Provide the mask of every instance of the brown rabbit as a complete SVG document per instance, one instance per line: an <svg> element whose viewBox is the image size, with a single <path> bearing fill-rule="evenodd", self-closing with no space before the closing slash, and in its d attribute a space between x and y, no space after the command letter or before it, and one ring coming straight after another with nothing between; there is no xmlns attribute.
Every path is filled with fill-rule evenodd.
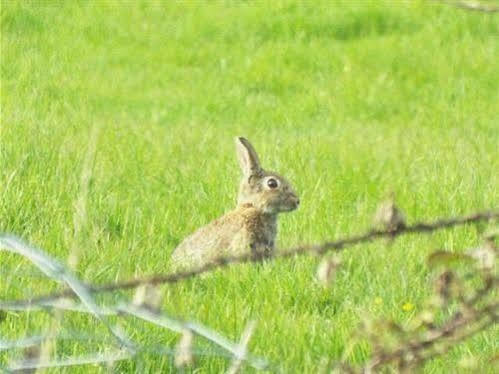
<svg viewBox="0 0 499 374"><path fill-rule="evenodd" d="M174 267L189 268L203 265L221 256L232 256L245 253L254 253L255 255L272 253L277 232L277 215L282 212L288 212L296 209L300 202L297 195L288 181L277 173L266 171L261 168L257 153L247 139L238 136L235 140L237 153L243 176L240 186L237 207L232 211L201 228L186 238L174 251L172 255L172 260Z"/></svg>

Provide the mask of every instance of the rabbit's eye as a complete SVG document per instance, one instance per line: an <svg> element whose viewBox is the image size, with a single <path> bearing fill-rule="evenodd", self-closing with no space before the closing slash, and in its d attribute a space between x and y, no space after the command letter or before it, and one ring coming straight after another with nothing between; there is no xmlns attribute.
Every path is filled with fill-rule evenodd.
<svg viewBox="0 0 499 374"><path fill-rule="evenodd" d="M269 188L271 189L275 189L279 186L279 182L274 178L269 178L266 183Z"/></svg>

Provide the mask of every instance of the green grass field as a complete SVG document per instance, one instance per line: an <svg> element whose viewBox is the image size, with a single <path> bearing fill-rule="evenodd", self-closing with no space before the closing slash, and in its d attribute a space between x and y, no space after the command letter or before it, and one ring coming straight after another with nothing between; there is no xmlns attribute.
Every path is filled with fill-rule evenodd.
<svg viewBox="0 0 499 374"><path fill-rule="evenodd" d="M280 172L293 182L303 202L297 211L280 217L279 248L343 237L367 229L377 205L392 190L410 222L499 207L499 16L468 11L429 1L399 1L147 2L81 1L61 2L1 0L1 89L0 232L16 234L65 262L72 252L80 254L75 272L87 282L97 283L168 271L170 253L187 234L234 207L239 177L233 138L241 134L252 140L266 167ZM314 279L318 258L304 257L256 266L237 266L203 278L164 288L164 311L203 323L238 341L246 323L254 318L258 324L250 343L251 352L269 359L285 372L316 372L325 358L360 363L370 355L365 342L349 343L364 316L392 318L407 325L424 306L435 274L426 266L426 256L436 248L460 251L477 244L480 231L470 225L427 236L404 237L388 247L382 242L350 248L341 255L343 263L330 289L321 288ZM58 289L56 283L48 281L25 260L0 251L0 299L21 298ZM425 373L454 373L462 360L476 359L479 372L494 372L487 360L499 352L498 327L470 339L424 367ZM77 330L105 339L91 344L69 340L57 342L56 353L61 357L103 350L111 346L107 332L91 316L67 313L53 327L64 333ZM54 320L48 312L9 313L0 325L0 336L10 339L42 333ZM145 345L175 346L179 336L129 318L119 322L135 341ZM149 353L116 365L119 372L173 372L172 356ZM194 373L221 372L231 364L224 357L198 357ZM105 372L106 366L85 366L56 372ZM0 351L0 366L23 353ZM200 340L197 347L210 349Z"/></svg>

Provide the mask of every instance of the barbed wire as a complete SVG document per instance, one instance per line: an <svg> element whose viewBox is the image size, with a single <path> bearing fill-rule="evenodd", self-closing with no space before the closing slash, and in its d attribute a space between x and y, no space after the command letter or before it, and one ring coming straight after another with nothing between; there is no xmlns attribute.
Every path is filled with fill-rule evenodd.
<svg viewBox="0 0 499 374"><path fill-rule="evenodd" d="M11 363L9 367L0 369L5 371L60 367L90 364L108 363L135 358L139 352L166 352L174 357L176 366L192 365L193 355L213 354L231 360L229 372L236 373L244 362L257 369L277 369L276 365L247 351L248 342L255 326L253 321L248 324L243 333L239 343L234 343L219 333L199 323L175 318L160 310L160 302L147 293L157 290L156 286L163 284L172 284L234 264L258 262L280 258L287 259L303 255L323 256L332 251L340 251L359 244L386 238L392 240L400 236L419 233L426 234L456 226L498 219L499 211L493 210L473 213L469 215L438 219L430 222L418 222L408 226L402 213L391 203L381 207L375 218L385 227L381 229L372 228L363 233L319 244L298 246L269 255L256 256L252 254L219 258L198 268L167 274L161 274L95 286L85 283L76 277L69 268L55 260L42 250L34 247L13 236L0 235L0 250L4 249L29 259L48 278L70 286L65 290L44 296L20 300L0 301L0 310L25 311L36 309L88 313L104 325L112 342L117 343L115 349L69 357L51 357L39 347L49 340L68 338L49 331L48 335L36 335L12 341L0 340L0 350L27 349L23 359ZM406 331L406 339L393 351L379 346L372 357L360 372L373 372L387 365L397 364L400 370L420 365L436 355L442 354L454 344L497 323L499 303L493 301L483 306L483 300L496 290L498 278L485 271L481 273L485 286L477 289L466 299L460 299L461 305L465 306L438 328L430 328L428 336L412 335L412 331ZM127 333L109 320L109 316L130 316L181 335L180 341L175 349L165 347L161 345L144 345L130 339ZM96 294L137 289L133 302L124 297L117 304L104 306L98 304L94 298ZM201 337L216 349L210 353L193 347L193 336ZM336 368L346 372L359 372L355 368L341 362ZM437 252L433 258L447 259L455 255ZM437 344L443 344L444 348L436 349ZM467 256L460 254L459 260ZM451 302L446 299L445 305Z"/></svg>
<svg viewBox="0 0 499 374"><path fill-rule="evenodd" d="M166 284L171 284L222 268L230 265L253 262L261 262L266 260L279 258L284 259L306 254L313 255L322 255L333 250L337 251L363 243L385 238L393 239L400 236L419 233L426 234L456 226L499 218L499 211L489 210L456 217L438 219L432 222L418 222L411 225L399 225L395 228L379 229L371 229L363 233L337 240L314 245L304 245L286 250L277 251L273 254L265 254L255 255L250 253L237 256L220 257L207 264L188 270L172 273L160 274L105 284L97 286L86 285L90 293L101 293L132 289L145 284L153 285ZM20 307L27 306L31 304L37 305L46 302L51 302L62 298L75 297L74 293L70 288L62 291L34 298L0 302L0 309Z"/></svg>

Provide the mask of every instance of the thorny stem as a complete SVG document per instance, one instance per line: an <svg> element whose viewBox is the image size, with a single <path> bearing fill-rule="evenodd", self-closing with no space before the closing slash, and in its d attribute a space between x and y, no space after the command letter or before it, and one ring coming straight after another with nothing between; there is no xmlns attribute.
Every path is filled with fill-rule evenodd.
<svg viewBox="0 0 499 374"><path fill-rule="evenodd" d="M378 354L364 367L363 372L370 372L377 369L381 366L395 361L405 365L410 364L414 366L446 351L450 348L450 345L445 346L443 350L438 352L432 352L430 350L437 343L441 343L443 338L450 342L463 340L497 322L498 319L499 303L493 303L475 311L467 318L463 316L462 311L456 312L450 320L436 331L429 338L420 340L412 340L396 350L390 353L382 352ZM405 358L407 353L411 353L416 359L409 363ZM424 351L431 353L425 356ZM464 330L460 335L457 334ZM487 321L486 317L490 317ZM475 328L468 328L471 326Z"/></svg>

